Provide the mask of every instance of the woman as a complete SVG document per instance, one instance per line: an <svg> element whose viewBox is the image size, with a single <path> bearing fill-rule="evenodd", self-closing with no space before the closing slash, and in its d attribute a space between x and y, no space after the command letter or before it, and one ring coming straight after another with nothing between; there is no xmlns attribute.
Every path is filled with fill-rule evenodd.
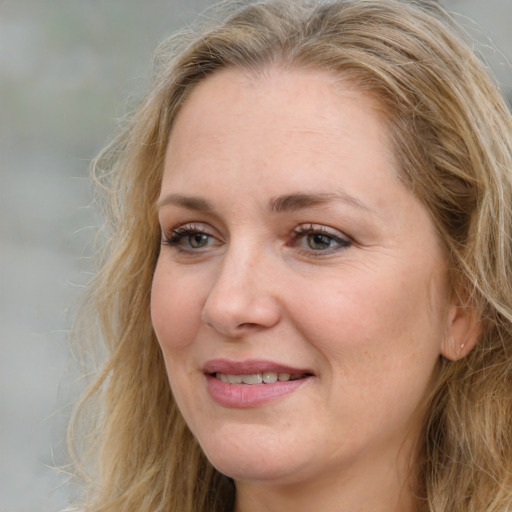
<svg viewBox="0 0 512 512"><path fill-rule="evenodd" d="M485 70L455 26L435 3L392 0L350 0L316 3L270 0L230 8L222 20L197 34L182 35L162 45L154 86L123 132L95 163L96 178L109 192L110 244L85 308L80 331L91 332L91 314L96 316L110 356L75 420L95 418L96 442L88 452L98 482L91 482L86 511L181 511L323 510L486 512L509 510L512 505L511 261L512 125L509 112ZM91 416L90 403L100 404Z"/></svg>

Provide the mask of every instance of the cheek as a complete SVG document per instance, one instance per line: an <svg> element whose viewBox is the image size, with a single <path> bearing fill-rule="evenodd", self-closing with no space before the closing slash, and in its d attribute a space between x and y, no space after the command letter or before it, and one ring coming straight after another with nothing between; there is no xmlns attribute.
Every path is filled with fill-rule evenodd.
<svg viewBox="0 0 512 512"><path fill-rule="evenodd" d="M300 318L301 329L308 339L314 339L315 343L328 359L343 362L343 372L361 371L362 357L369 366L377 366L379 370L401 366L403 362L426 358L430 361L436 359L440 351L440 345L444 332L447 306L441 292L443 288L439 280L433 282L430 274L413 269L387 267L385 272L351 267L350 272L330 278L327 287L318 282L301 302L300 308L304 313ZM293 291L293 297L304 297L304 293L297 289Z"/></svg>
<svg viewBox="0 0 512 512"><path fill-rule="evenodd" d="M187 348L192 342L200 322L200 316L202 304L201 298L190 291L195 289L190 282L183 283L179 276L174 273L168 271L159 264L156 268L151 291L151 316L155 332L164 354L169 351L178 352Z"/></svg>
<svg viewBox="0 0 512 512"><path fill-rule="evenodd" d="M331 286L329 295L317 293L308 296L308 301L304 303L303 312L309 306L309 323L303 318L301 329L304 336L313 342L330 370L326 373L331 382L331 389L344 391L330 394L330 410L339 411L337 422L355 425L354 436L365 420L370 424L388 426L407 424L428 394L439 355L444 326L441 304L436 313L432 308L429 297L419 279L405 283L401 282L397 272L391 282L386 279L376 280L360 274L358 279L345 279L342 286Z"/></svg>

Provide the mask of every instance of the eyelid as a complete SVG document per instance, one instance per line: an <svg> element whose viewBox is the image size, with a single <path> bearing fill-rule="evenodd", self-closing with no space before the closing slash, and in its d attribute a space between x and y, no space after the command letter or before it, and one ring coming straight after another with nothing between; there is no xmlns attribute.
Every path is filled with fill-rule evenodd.
<svg viewBox="0 0 512 512"><path fill-rule="evenodd" d="M320 224L310 223L306 223L298 226L292 231L298 235L302 235L310 233L318 233L325 234L331 236L335 238L339 238L348 241L346 242L352 241L352 238L342 231L331 227Z"/></svg>
<svg viewBox="0 0 512 512"><path fill-rule="evenodd" d="M340 230L323 224L315 223L302 223L297 226L294 230L296 232L302 232L317 231L322 232L329 233L336 236L344 237L348 239L350 237Z"/></svg>
<svg viewBox="0 0 512 512"><path fill-rule="evenodd" d="M199 253L207 249L221 244L222 240L216 231L207 224L200 222L189 222L176 225L166 230L162 229L162 244L185 253ZM211 243L204 247L193 248L189 246L189 248L181 246L181 242L194 234L205 235L216 241L216 243Z"/></svg>
<svg viewBox="0 0 512 512"><path fill-rule="evenodd" d="M196 232L201 233L207 234L216 237L218 237L215 230L213 230L208 224L201 222L197 222L194 221L190 222L179 223L174 225L167 229L162 228L162 234L167 237L176 233Z"/></svg>
<svg viewBox="0 0 512 512"><path fill-rule="evenodd" d="M319 224L308 223L297 226L293 231L290 245L305 253L311 254L317 256L322 256L346 249L354 243L353 239L340 230ZM319 249L308 249L297 247L297 242L308 235L313 235L315 234L319 234L328 236L337 243L337 247L330 247L323 250Z"/></svg>

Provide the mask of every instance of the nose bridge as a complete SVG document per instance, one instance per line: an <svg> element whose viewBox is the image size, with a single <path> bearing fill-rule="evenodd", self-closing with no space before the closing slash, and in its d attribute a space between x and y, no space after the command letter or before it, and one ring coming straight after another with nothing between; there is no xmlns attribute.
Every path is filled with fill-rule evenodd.
<svg viewBox="0 0 512 512"><path fill-rule="evenodd" d="M260 327L271 327L279 321L279 305L277 299L272 292L271 279L271 258L259 247L254 243L239 243L231 245L225 253L203 307L202 320L209 325L225 335L232 337L237 336L249 328Z"/></svg>

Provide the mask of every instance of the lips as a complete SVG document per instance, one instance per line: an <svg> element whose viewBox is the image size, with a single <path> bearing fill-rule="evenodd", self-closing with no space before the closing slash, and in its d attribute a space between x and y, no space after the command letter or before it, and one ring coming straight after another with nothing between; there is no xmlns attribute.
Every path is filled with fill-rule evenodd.
<svg viewBox="0 0 512 512"><path fill-rule="evenodd" d="M310 370L302 368L295 368L287 365L265 360L256 360L234 361L223 359L215 359L207 362L204 366L203 370L205 374L221 373L231 375L248 375L268 372L294 375L313 374Z"/></svg>
<svg viewBox="0 0 512 512"><path fill-rule="evenodd" d="M213 376L224 382L228 382L232 384L247 384L252 385L256 384L294 381L312 375L312 372L304 369L296 368L269 361L261 360L253 360L237 362L223 359L208 361L204 367L205 374Z"/></svg>
<svg viewBox="0 0 512 512"><path fill-rule="evenodd" d="M287 382L291 380L297 380L306 377L308 374L299 374L281 373L266 371L262 373L248 374L228 374L217 372L215 374L216 378L224 382L232 384L246 384L250 385L269 384L277 382Z"/></svg>
<svg viewBox="0 0 512 512"><path fill-rule="evenodd" d="M314 375L311 371L301 368L296 368L266 360L251 360L239 362L221 359L208 361L204 366L203 371L207 380L208 391L215 402L225 407L234 408L245 408L259 406L289 394L296 390Z"/></svg>

